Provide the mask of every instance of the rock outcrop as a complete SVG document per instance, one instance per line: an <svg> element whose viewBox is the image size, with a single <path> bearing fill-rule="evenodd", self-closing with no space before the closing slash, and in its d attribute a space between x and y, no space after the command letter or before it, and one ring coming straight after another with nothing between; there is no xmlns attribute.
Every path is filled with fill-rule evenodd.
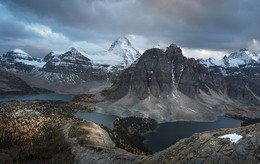
<svg viewBox="0 0 260 164"><path fill-rule="evenodd" d="M179 142L163 151L154 154L145 158L141 163L153 164L164 163L198 163L202 164L211 163L218 163L239 164L243 164L247 163L249 164L253 164L259 163L260 159L260 124L254 124L249 126L231 129L221 129L213 131L196 134L188 138L180 140Z"/></svg>
<svg viewBox="0 0 260 164"><path fill-rule="evenodd" d="M75 156L75 161L78 163L145 163L149 164L166 163L198 163L202 164L215 163L228 163L232 164L257 163L260 161L260 124L253 124L253 125L229 129L222 129L195 134L188 138L183 139L170 147L160 152L147 156L135 155L118 148L115 148L113 143L106 132L97 125L89 121L80 122L65 125L64 128L63 133L66 139L70 144L72 152Z"/></svg>
<svg viewBox="0 0 260 164"><path fill-rule="evenodd" d="M90 121L82 121L84 122L79 122L72 124L68 124L64 126L63 133L66 139L70 144L73 155L74 154L76 163L136 163L140 162L143 156L134 155L124 150L115 147L114 143L109 136L107 132L98 125Z"/></svg>

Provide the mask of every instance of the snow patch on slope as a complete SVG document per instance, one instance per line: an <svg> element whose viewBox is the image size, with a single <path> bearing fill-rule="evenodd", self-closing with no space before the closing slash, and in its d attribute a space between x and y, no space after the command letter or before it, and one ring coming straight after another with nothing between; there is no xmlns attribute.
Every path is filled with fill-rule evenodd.
<svg viewBox="0 0 260 164"><path fill-rule="evenodd" d="M23 64L28 65L34 66L40 68L42 68L46 63L42 61L32 60L32 61L20 59L15 59L15 62L25 63Z"/></svg>
<svg viewBox="0 0 260 164"><path fill-rule="evenodd" d="M92 62L94 65L111 65L109 66L121 65L123 62L123 58L117 54L111 53L110 53L107 51L103 51L101 52L100 52L93 54L87 56Z"/></svg>
<svg viewBox="0 0 260 164"><path fill-rule="evenodd" d="M233 143L237 143L243 136L235 134L236 133L231 133L233 134L228 134L221 136L217 137L221 139L224 138L229 138L230 142Z"/></svg>

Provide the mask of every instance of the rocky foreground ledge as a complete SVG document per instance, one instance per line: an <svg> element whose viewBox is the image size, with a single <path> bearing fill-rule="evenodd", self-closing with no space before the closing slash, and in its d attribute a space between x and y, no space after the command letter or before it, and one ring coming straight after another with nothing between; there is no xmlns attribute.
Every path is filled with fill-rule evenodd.
<svg viewBox="0 0 260 164"><path fill-rule="evenodd" d="M74 157L74 163L84 164L89 163L96 163L100 164L107 163L114 163L118 164L125 163L139 163L145 156L135 155L120 148L116 148L114 143L109 136L107 132L98 125L90 121L82 121L80 122L67 123L63 128L63 133L66 140L70 145L71 150Z"/></svg>
<svg viewBox="0 0 260 164"><path fill-rule="evenodd" d="M81 121L83 122L69 123L64 126L63 130L66 140L70 143L72 152L75 157L75 163L144 163L151 164L164 163L207 164L216 164L220 163L231 164L260 164L260 124L255 124L248 126L230 129L222 129L195 134L189 138L183 139L167 149L149 156L135 155L119 148L116 148L114 143L109 136L108 133L95 123L88 121Z"/></svg>
<svg viewBox="0 0 260 164"><path fill-rule="evenodd" d="M219 163L238 164L260 164L260 124L254 124L249 126L230 129L221 129L213 131L195 134L189 138L183 139L174 145L165 150L146 157L141 163L152 163L156 164L161 163L187 163L206 164L210 163L215 164Z"/></svg>

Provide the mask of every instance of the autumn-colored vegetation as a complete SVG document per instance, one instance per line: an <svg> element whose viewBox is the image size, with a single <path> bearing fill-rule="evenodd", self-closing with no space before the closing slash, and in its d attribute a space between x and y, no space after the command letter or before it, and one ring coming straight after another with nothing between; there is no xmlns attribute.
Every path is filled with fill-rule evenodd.
<svg viewBox="0 0 260 164"><path fill-rule="evenodd" d="M49 160L56 156L60 156L57 160L61 162L66 159L69 160L73 159L68 146L60 132L60 127L66 123L71 122L77 120L77 119L74 115L77 110L84 110L91 111L89 106L76 103L71 103L60 101L12 101L10 102L4 102L0 103L0 155L6 157L0 159L0 163L2 162L6 162L10 163L15 162L25 162L29 160Z"/></svg>

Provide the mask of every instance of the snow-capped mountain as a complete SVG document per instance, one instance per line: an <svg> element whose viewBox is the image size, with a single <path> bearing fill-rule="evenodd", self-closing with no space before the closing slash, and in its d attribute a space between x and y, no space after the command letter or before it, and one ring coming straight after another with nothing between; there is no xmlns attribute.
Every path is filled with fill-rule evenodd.
<svg viewBox="0 0 260 164"><path fill-rule="evenodd" d="M5 70L16 71L24 71L28 72L33 71L33 70L42 68L45 63L42 59L35 58L31 56L27 53L19 49L15 49L15 50L10 51L0 56L0 61L1 65Z"/></svg>
<svg viewBox="0 0 260 164"><path fill-rule="evenodd" d="M137 59L142 55L134 48L132 46L129 40L125 37L120 37L112 44L108 51L111 54L113 54L121 56L123 59L123 63L124 67L128 67Z"/></svg>
<svg viewBox="0 0 260 164"><path fill-rule="evenodd" d="M208 68L210 67L219 66L224 68L237 67L245 65L249 65L260 64L260 56L253 52L251 52L247 49L240 49L240 51L232 53L227 57L228 56L222 57L224 58L218 61L217 61L213 58L205 59L207 60L199 59L198 58L199 63L203 65Z"/></svg>
<svg viewBox="0 0 260 164"><path fill-rule="evenodd" d="M71 61L71 59L74 60L85 60L89 61L91 60L87 59L87 53L83 50L79 48L72 47L71 49L64 51L54 51L50 52L46 57L45 55L44 61L47 62L51 61L60 62L63 60L66 60Z"/></svg>
<svg viewBox="0 0 260 164"><path fill-rule="evenodd" d="M89 60L90 58L94 65L109 65L109 66L108 70L113 71L117 69L121 69L120 70L124 69L128 67L142 55L134 48L133 47L130 42L126 37L120 37L115 41L114 41L108 50L109 51L98 52L88 56Z"/></svg>

